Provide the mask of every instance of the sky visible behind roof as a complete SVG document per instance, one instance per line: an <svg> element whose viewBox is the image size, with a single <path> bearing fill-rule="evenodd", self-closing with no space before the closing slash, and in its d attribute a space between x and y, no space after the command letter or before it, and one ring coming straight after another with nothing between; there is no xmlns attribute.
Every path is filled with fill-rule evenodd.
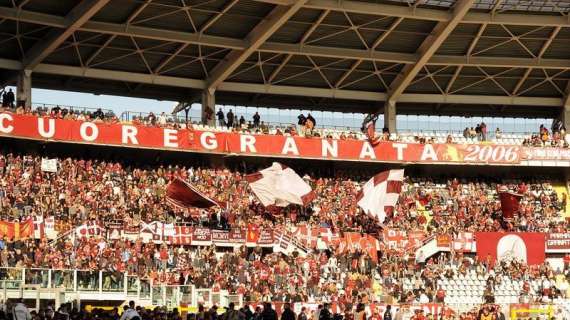
<svg viewBox="0 0 570 320"><path fill-rule="evenodd" d="M178 102L108 95L98 95L87 93L51 90L32 88L32 95L33 104L46 104L84 108L95 108L110 109L119 117L126 111L146 113L151 112L158 114L162 112L170 114ZM552 119L523 119L476 117L466 118L462 117L398 115L398 128L403 131L425 131L462 132L465 127L473 127L483 121L487 124L489 133L494 131L498 126L503 132L524 133L537 132L539 125L544 123L549 129ZM243 115L247 121L251 121L254 113L259 112L263 120L269 124L295 124L299 113L311 112L321 126L329 128L337 128L359 130L364 114L317 111L311 111L295 109L290 110L235 106L216 106L217 110L222 109L226 114L231 108L238 117ZM201 104L193 104L189 116L191 121L200 121ZM381 114L377 127L380 128L384 118ZM179 113L180 117L183 117L183 113ZM11 87L15 92L15 88Z"/></svg>

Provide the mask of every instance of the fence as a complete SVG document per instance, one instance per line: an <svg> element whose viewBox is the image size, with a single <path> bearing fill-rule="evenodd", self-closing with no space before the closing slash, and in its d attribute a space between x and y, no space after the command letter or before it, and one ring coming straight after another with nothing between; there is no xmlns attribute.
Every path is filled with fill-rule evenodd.
<svg viewBox="0 0 570 320"><path fill-rule="evenodd" d="M100 271L39 269L0 268L0 299L4 301L8 299L24 298L28 301L35 300L36 309L40 304L40 300L47 299L54 300L57 308L61 303L73 301L78 304L86 304L90 301L108 301L109 307L133 300L138 305L147 307L162 306L169 308L180 308L181 311L194 312L199 304L206 306L226 306L232 301L238 308L244 305L243 295L230 294L224 290L215 291L210 288L197 288L193 285L166 285L123 273ZM400 309L404 312L412 313L419 308L426 313L437 314L450 311L457 315L463 312L468 312L478 308L481 304L471 303L438 304L434 303L415 303L402 305L392 304L393 310ZM512 310L537 309L551 309L557 319L570 319L570 299L561 299L551 303L537 304L500 304L501 309L508 319ZM293 309L298 313L304 306L308 311L316 310L319 303L300 302L292 304ZM388 303L369 304L366 311L371 314L375 312L383 313ZM272 302L273 308L280 312L283 306L283 302ZM334 302L331 306L332 312L342 312ZM261 306L261 302L248 302L251 307Z"/></svg>
<svg viewBox="0 0 570 320"><path fill-rule="evenodd" d="M61 109L65 109L69 111L73 111L75 113L81 113L86 114L93 113L100 109L104 114L113 114L113 111L111 109L101 108L97 108L83 107L63 105L56 104L36 103L32 103L32 110L40 110L49 111L56 107Z"/></svg>
<svg viewBox="0 0 570 320"><path fill-rule="evenodd" d="M43 299L54 299L61 302L72 300L101 300L122 302L130 300L136 301L138 305L147 306L158 306L177 307L182 305L195 306L200 303L206 305L227 305L230 301L241 307L242 299L241 295L231 295L225 290L215 292L208 288L197 288L193 285L167 285L125 273L105 271L40 269L0 268L0 293L2 301L11 298Z"/></svg>

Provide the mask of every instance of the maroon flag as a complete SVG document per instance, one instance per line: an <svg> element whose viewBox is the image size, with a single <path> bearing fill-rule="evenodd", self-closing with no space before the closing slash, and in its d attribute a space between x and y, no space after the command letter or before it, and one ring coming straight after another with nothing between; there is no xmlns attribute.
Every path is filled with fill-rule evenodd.
<svg viewBox="0 0 570 320"><path fill-rule="evenodd" d="M188 208L194 207L203 209L219 205L218 203L203 194L190 184L180 179L176 178L167 187L167 200L177 206Z"/></svg>
<svg viewBox="0 0 570 320"><path fill-rule="evenodd" d="M501 203L501 207L503 214L503 218L507 219L511 219L515 216L513 215L518 212L520 199L521 199L523 195L512 192L500 192L499 194Z"/></svg>
<svg viewBox="0 0 570 320"><path fill-rule="evenodd" d="M377 145L380 141L380 137L376 137L376 132L375 125L378 117L379 116L370 114L364 119L361 130L366 136L368 140L373 146Z"/></svg>

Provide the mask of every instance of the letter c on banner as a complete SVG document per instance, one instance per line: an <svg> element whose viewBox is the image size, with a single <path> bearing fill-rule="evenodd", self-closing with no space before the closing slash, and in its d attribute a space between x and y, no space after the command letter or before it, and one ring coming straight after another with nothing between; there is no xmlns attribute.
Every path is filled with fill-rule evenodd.
<svg viewBox="0 0 570 320"><path fill-rule="evenodd" d="M200 142L203 148L207 149L208 150L214 150L218 148L218 142L217 142L215 134L212 132L203 132L200 137Z"/></svg>
<svg viewBox="0 0 570 320"><path fill-rule="evenodd" d="M98 136L99 132L98 128L94 123L88 122L83 122L80 127L80 135L82 139L88 142L92 142L96 140ZM87 135L87 129L90 128L91 134Z"/></svg>
<svg viewBox="0 0 570 320"><path fill-rule="evenodd" d="M3 120L6 120L10 122L13 122L13 116L7 113L3 113L1 114L0 115L0 132L3 133L9 134L10 133L14 130L14 127L11 125L5 125L5 121Z"/></svg>

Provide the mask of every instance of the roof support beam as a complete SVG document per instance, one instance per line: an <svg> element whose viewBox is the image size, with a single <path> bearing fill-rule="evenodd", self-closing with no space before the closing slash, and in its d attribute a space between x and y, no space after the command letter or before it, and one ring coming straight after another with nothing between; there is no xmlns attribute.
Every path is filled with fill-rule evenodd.
<svg viewBox="0 0 570 320"><path fill-rule="evenodd" d="M38 64L36 69L37 73L118 81L196 89L206 89L207 83L203 80L129 72L49 64ZM280 85L272 85L230 82L224 82L217 89L221 91L299 96L367 101L386 101L387 97L385 93L365 91L321 88L314 88ZM541 107L559 107L564 104L562 98L491 96L469 95L412 94L403 94L398 102L421 103L481 104L514 105ZM16 60L0 59L0 68L12 70L22 70L22 63Z"/></svg>
<svg viewBox="0 0 570 320"><path fill-rule="evenodd" d="M24 68L32 70L65 41L69 37L110 1L111 0L83 0L71 10L65 18L63 30L53 30L48 33L45 38L36 43L26 54L24 61Z"/></svg>
<svg viewBox="0 0 570 320"><path fill-rule="evenodd" d="M304 6L305 8L336 11L372 15L400 17L410 19L414 19L434 21L449 21L452 15L449 12L439 9L404 6L386 3L378 3L348 0L309 0ZM570 26L570 22L567 17L559 14L553 15L548 15L536 14L532 15L526 14L494 14L491 12L468 12L460 23L479 24L485 23L499 25L503 24L508 25L541 26L549 26L553 27L558 26L566 27ZM255 0L260 2L273 3L286 0Z"/></svg>
<svg viewBox="0 0 570 320"><path fill-rule="evenodd" d="M136 38L142 38L163 41L200 45L221 48L245 50L247 45L245 41L237 39L210 35L158 29L131 25L88 21L78 30L107 34L115 36L132 36ZM344 59L354 59L358 60L410 64L415 63L418 58L416 54L412 54L340 48L295 44L277 43L267 42L259 47L259 51L265 52L298 55L317 56ZM472 56L449 56L435 55L428 61L427 65L475 66L528 68L559 69L570 69L570 60L519 58ZM65 28L65 17L42 14L24 10L20 11L10 8L0 7L0 18L62 28Z"/></svg>
<svg viewBox="0 0 570 320"><path fill-rule="evenodd" d="M432 32L422 43L417 51L418 59L414 64L406 65L390 86L389 91L389 101L395 103L404 91L435 53L469 10L475 0L459 0L453 9L453 16L448 22L439 22L435 27Z"/></svg>
<svg viewBox="0 0 570 320"><path fill-rule="evenodd" d="M246 47L240 50L236 49L232 50L225 58L223 62L219 63L212 71L208 81L208 90L213 93L219 85L226 79L253 53L275 32L293 16L303 5L308 0L297 0L294 4L286 6L278 6L271 11L268 16L251 31L246 38Z"/></svg>
<svg viewBox="0 0 570 320"><path fill-rule="evenodd" d="M538 58L541 59L544 55L554 40L557 36L561 29L560 25L559 27L555 27L548 39L543 45L538 55Z"/></svg>

